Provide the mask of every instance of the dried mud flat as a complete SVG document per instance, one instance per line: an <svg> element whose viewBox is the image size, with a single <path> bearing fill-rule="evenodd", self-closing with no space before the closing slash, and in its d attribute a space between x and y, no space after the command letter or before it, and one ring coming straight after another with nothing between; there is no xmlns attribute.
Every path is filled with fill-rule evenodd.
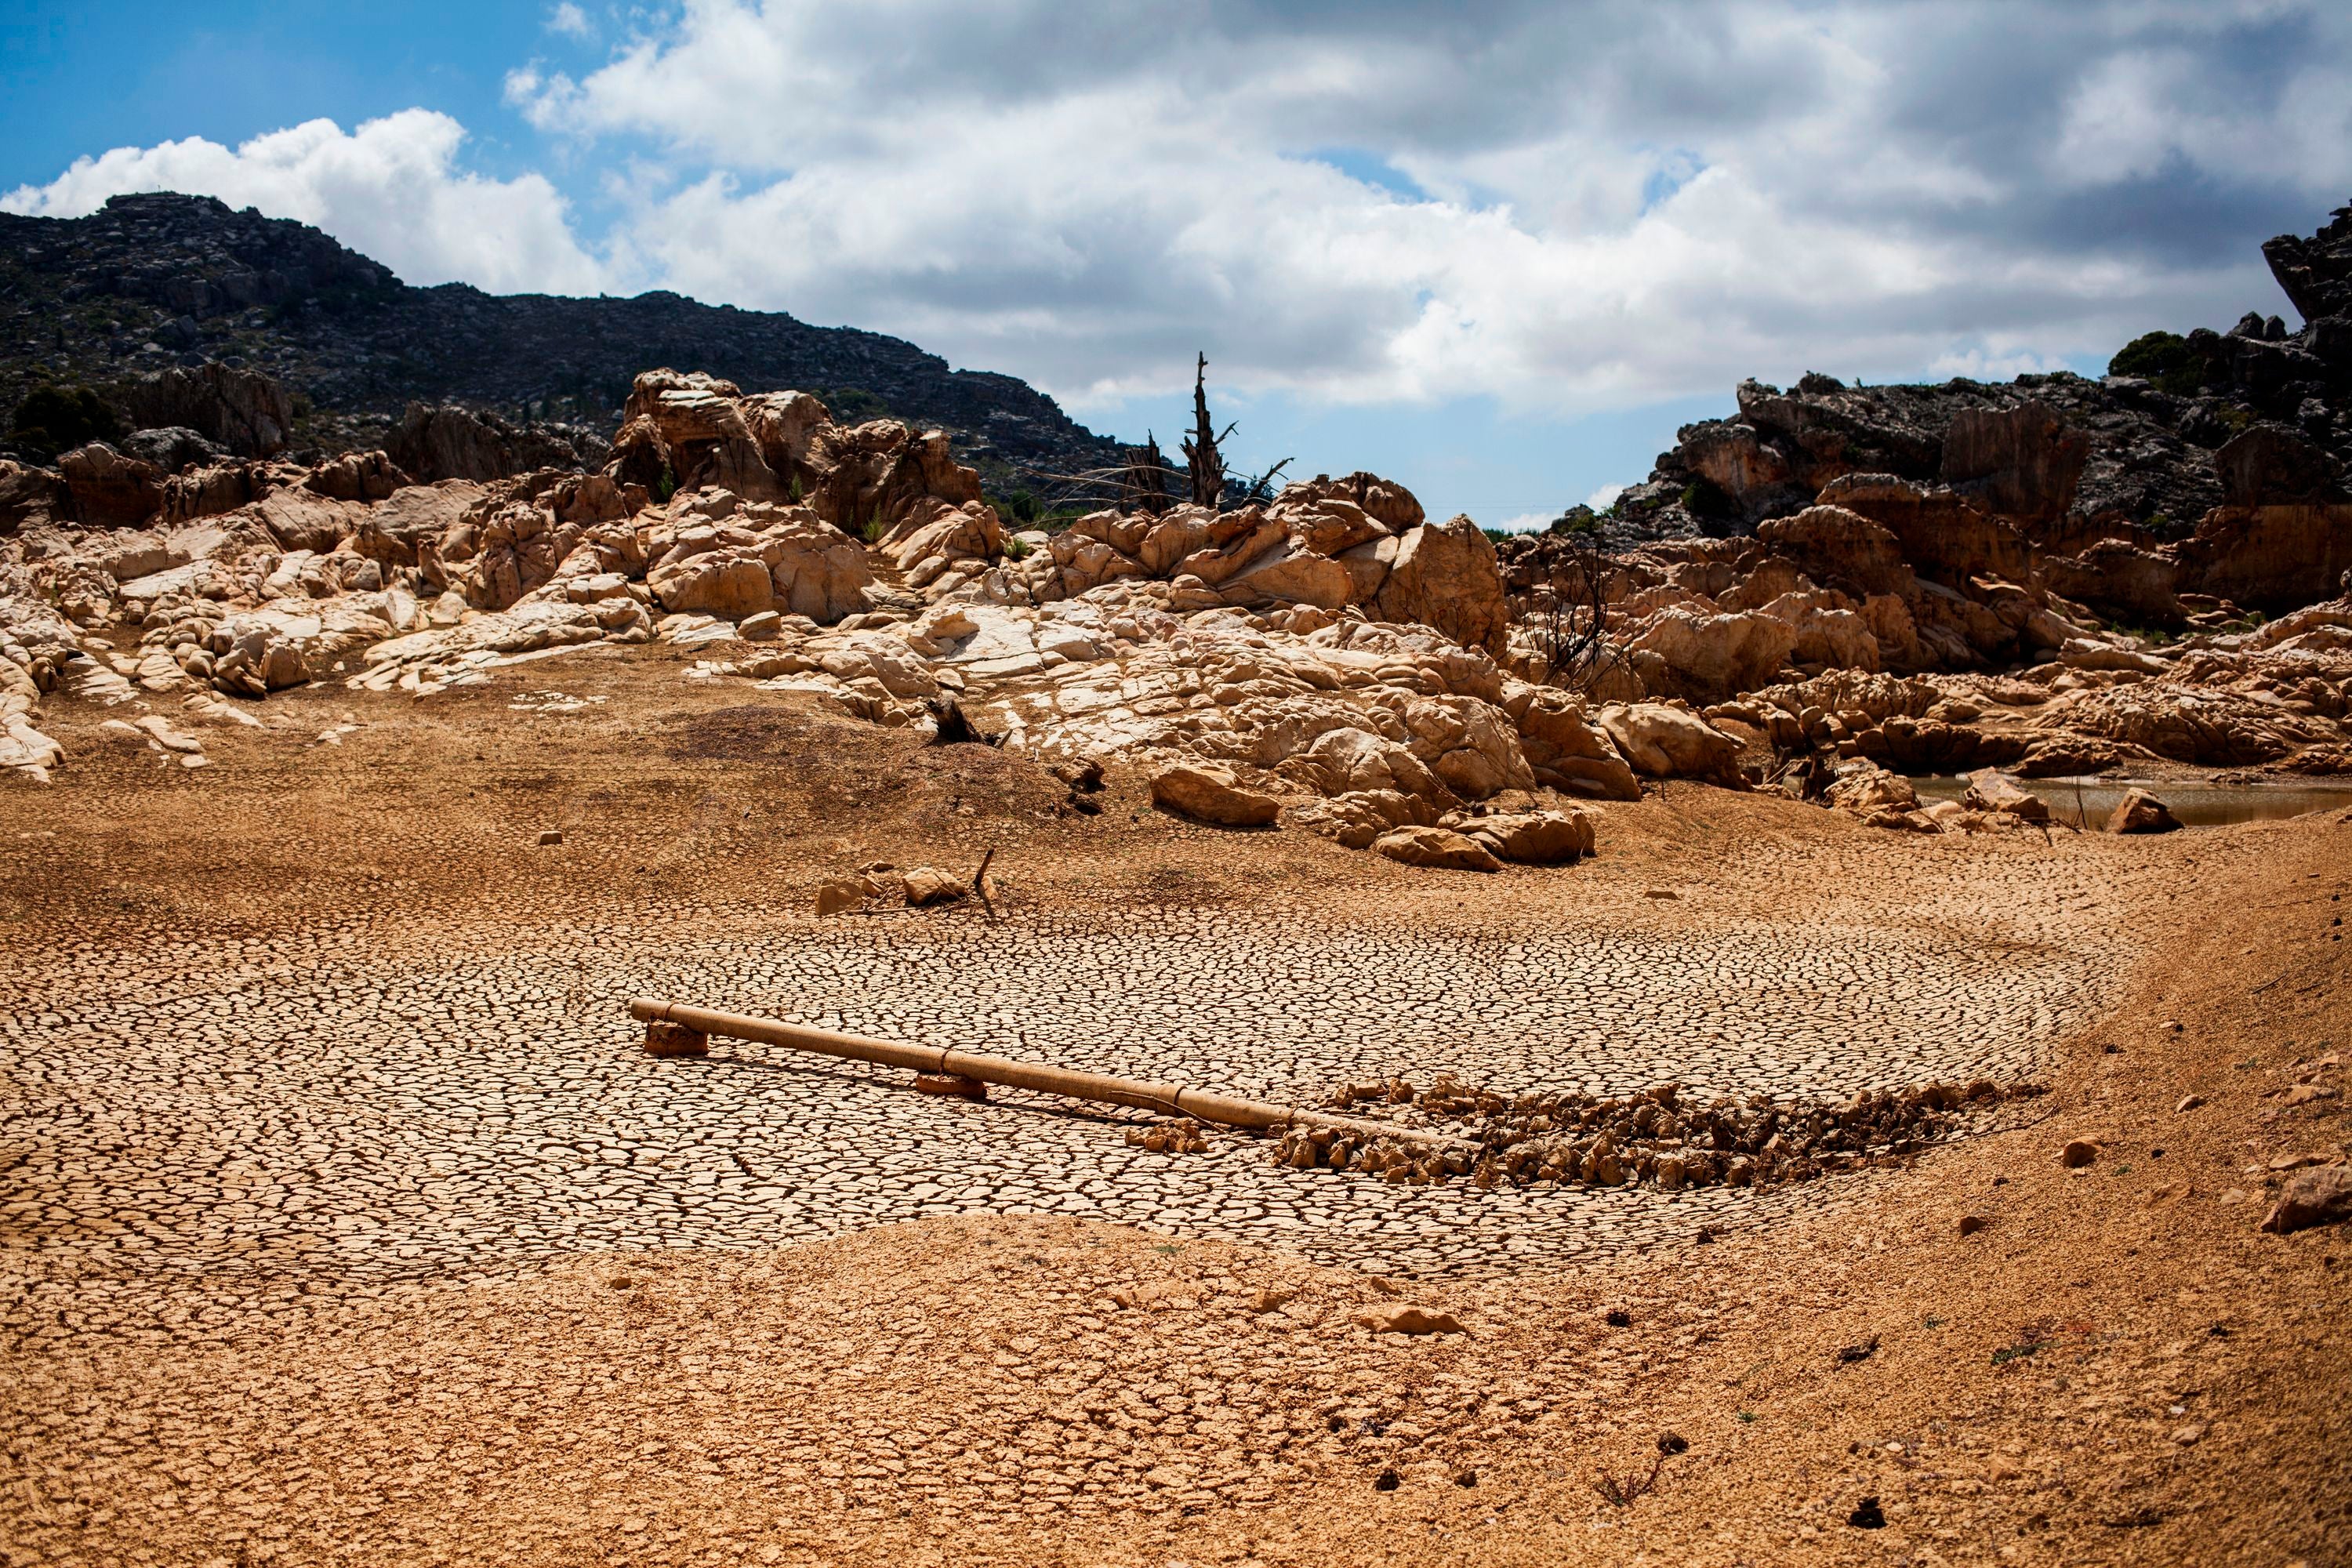
<svg viewBox="0 0 2352 1568"><path fill-rule="evenodd" d="M1595 860L1496 877L1411 870L1297 833L1222 834L1158 816L1116 774L1099 816L1069 814L1060 784L1009 758L680 685L658 651L551 664L563 703L495 686L415 704L285 693L193 775L96 747L50 791L0 794L1 1543L10 1563L599 1562L2343 1562L2349 1237L2257 1234L2271 1165L2345 1140L2332 1067L2352 1031L2339 924L2352 834L2341 816L2148 838L1896 837L1797 804L1685 785L1608 813ZM725 1046L707 1062L645 1058L624 1005L637 992L1284 1098L1378 1074L1452 1071L1501 1087L1824 1094L1980 1072L2049 1081L2053 1094L1916 1163L1760 1193L1415 1188L1276 1168L1254 1140L1166 1156L1126 1145L1121 1117L1003 1096L984 1107L915 1096L888 1076ZM967 869L994 847L1000 906L814 920L814 884L872 859ZM1408 1336L1362 1325L1404 1304L1453 1313L1468 1331ZM1655 1489L1620 1508L1594 1484L1655 1468Z"/></svg>

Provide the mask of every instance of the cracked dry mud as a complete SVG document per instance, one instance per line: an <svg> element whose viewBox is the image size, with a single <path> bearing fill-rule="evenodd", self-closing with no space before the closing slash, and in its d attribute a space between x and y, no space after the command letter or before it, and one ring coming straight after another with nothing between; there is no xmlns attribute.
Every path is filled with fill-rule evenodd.
<svg viewBox="0 0 2352 1568"><path fill-rule="evenodd" d="M999 755L689 689L645 654L566 668L577 701L514 712L509 691L357 709L333 747L307 744L347 710L324 696L278 699L285 726L220 737L200 777L100 758L44 795L3 796L0 1289L12 1482L0 1498L0 1542L20 1562L1082 1560L1538 1557L1639 1553L1580 1472L1641 1451L1663 1412L1717 1436L1665 1473L1728 1466L1733 1447L1829 1426L1749 1432L1719 1394L1731 1353L1778 1365L1814 1323L1914 1278L1794 1310L1891 1248L1948 1244L1938 1205L1989 1161L2027 1164L2097 1097L2064 1079L2085 1038L2136 1004L2151 963L2327 847L2310 824L2130 840L2071 836L1914 840L1805 807L1689 785L1608 813L1597 859L1486 878L1406 869L1295 833L1223 834L1159 816L1116 774L1100 817L1059 815L1054 780ZM1872 1172L1757 1193L1402 1187L1274 1166L1264 1142L1217 1132L1208 1154L1160 1155L1125 1143L1126 1115L1001 1091L985 1105L909 1093L901 1076L726 1041L705 1061L646 1058L625 1001L640 994L1278 1099L1314 1100L1349 1079L1449 1071L1500 1088L1825 1095L1977 1075L2063 1080L1904 1172ZM872 859L969 868L994 847L1000 921L975 905L815 920L814 885ZM1781 1467L1782 1516L1726 1543L1676 1512L1690 1560L1731 1560L1742 1542L1832 1557L1807 1499L1854 1489ZM2017 1536L1990 1480L1937 1517L1898 1501L1886 1539L1969 1558L1970 1520L2000 1516L2001 1545L2059 1548L2065 1521ZM1454 1310L1469 1334L1376 1335L1358 1320L1402 1299ZM1375 1497L1412 1527L1361 1539Z"/></svg>

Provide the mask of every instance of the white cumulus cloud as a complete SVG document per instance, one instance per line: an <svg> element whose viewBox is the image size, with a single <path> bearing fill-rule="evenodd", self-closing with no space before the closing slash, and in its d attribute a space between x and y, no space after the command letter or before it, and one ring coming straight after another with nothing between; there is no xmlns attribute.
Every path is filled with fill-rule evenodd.
<svg viewBox="0 0 2352 1568"><path fill-rule="evenodd" d="M465 172L457 161L465 130L447 115L415 108L361 124L349 132L324 118L254 138L232 148L199 137L84 157L47 185L24 185L0 197L0 210L63 218L88 215L114 195L162 191L213 195L230 205L317 225L353 248L388 265L405 281L420 286L461 279L494 291L594 292L604 283L604 269L573 235L566 202L545 177L532 173L504 182Z"/></svg>
<svg viewBox="0 0 2352 1568"><path fill-rule="evenodd" d="M590 174L593 232L540 174L490 180L466 168L457 123L420 109L344 130L319 121L226 148L200 139L113 151L4 199L16 211L86 212L116 190L185 188L316 223L418 282L459 277L491 289L670 288L701 298L897 333L966 365L1022 374L1083 410L1182 388L1200 348L1228 387L1319 405L1486 398L1506 414L1557 417L1726 391L1739 376L1992 374L2104 354L2149 327L2229 323L2245 308L2283 309L2254 247L2268 232L2311 226L2352 191L2352 10L2311 0L2053 0L1986 7L1715 0L1685 4L1220 5L1166 0L1088 9L1039 0L688 1L604 13L625 34L584 72L517 61L506 100L545 142L545 167ZM549 28L576 39L592 18L572 3L548 12Z"/></svg>

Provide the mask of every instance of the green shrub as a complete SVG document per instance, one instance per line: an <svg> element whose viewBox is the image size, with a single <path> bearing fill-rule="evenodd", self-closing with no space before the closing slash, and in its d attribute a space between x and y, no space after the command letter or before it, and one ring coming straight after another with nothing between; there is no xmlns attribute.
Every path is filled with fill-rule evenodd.
<svg viewBox="0 0 2352 1568"><path fill-rule="evenodd" d="M125 433L122 420L96 392L87 386L53 384L36 387L16 407L11 422L11 444L44 460L94 440L112 441Z"/></svg>
<svg viewBox="0 0 2352 1568"><path fill-rule="evenodd" d="M2142 378L2172 395L2193 396L2207 376L2203 363L2190 351L2187 340L2179 334L2158 330L2142 335L2129 342L2112 358L2107 368L2110 374Z"/></svg>

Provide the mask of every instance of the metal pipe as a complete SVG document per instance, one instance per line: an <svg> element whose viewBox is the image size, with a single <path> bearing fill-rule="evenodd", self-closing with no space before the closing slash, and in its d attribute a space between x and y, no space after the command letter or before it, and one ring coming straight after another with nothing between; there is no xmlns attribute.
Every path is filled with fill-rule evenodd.
<svg viewBox="0 0 2352 1568"><path fill-rule="evenodd" d="M629 1005L633 1017L649 1024L667 1023L711 1035L751 1040L826 1056L1083 1100L1125 1106L1229 1126L1272 1131L1300 1125L1366 1137L1390 1137L1475 1152L1478 1144L1447 1133L1337 1115L1307 1108L1259 1102L1178 1086L1035 1064L943 1047L897 1043L831 1030L649 998L636 998Z"/></svg>

